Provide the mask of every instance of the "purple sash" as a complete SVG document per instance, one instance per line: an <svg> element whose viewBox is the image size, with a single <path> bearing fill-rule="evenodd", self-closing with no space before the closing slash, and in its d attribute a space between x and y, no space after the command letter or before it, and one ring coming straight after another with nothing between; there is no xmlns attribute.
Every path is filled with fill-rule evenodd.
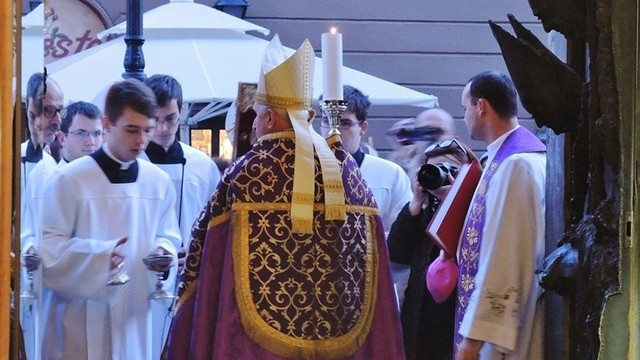
<svg viewBox="0 0 640 360"><path fill-rule="evenodd" d="M471 204L463 232L458 260L459 272L455 322L455 344L454 351L457 352L457 348L463 337L458 332L468 305L471 296L475 288L475 277L478 270L479 257L485 220L485 195L492 177L503 160L511 155L519 153L546 152L546 146L533 134L528 130L521 126L507 137L500 147L490 165L484 169L485 173L478 186Z"/></svg>

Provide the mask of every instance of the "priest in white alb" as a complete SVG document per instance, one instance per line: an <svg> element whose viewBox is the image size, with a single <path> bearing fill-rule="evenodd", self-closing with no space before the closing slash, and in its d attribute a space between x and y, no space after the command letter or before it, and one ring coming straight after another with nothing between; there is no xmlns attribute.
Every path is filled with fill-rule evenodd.
<svg viewBox="0 0 640 360"><path fill-rule="evenodd" d="M542 291L536 271L544 259L545 231L545 189L546 167L545 145L527 129L519 125L517 115L517 94L512 81L504 74L488 71L474 76L463 90L462 105L465 111L464 119L472 139L486 142L488 159L470 206L458 249L459 274L456 313L456 360L487 359L539 360L543 358L543 304L541 300Z"/></svg>

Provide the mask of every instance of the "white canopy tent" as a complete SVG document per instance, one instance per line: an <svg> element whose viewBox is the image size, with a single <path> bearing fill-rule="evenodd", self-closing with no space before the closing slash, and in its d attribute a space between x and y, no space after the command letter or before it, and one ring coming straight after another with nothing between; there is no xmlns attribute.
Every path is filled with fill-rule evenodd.
<svg viewBox="0 0 640 360"><path fill-rule="evenodd" d="M175 1L146 12L143 21L145 41L143 48L145 60L145 72L148 76L160 73L172 75L182 84L184 101L192 103L199 102L211 103L205 109L206 114L200 113L190 123L227 111L228 104L236 98L239 82L256 82L259 74L261 58L268 41L243 33L250 30L266 30L206 6L187 1ZM66 99L92 101L113 82L119 80L124 70L122 65L126 47L122 36L48 65L49 74L62 86ZM343 82L361 89L374 105L411 105L423 107L437 107L437 98L395 84L350 68L343 67ZM314 77L314 97L319 97L322 87L322 60L316 57ZM218 27L194 28L199 23L201 27L210 24L223 24L230 17L248 26L231 25L232 29ZM200 7L199 14L207 13L206 21L196 18L191 22L192 11L178 12L193 6ZM103 33L122 33L126 25L119 24ZM221 103L227 104L225 108L219 109ZM160 18L166 18L166 26L162 25L164 20Z"/></svg>
<svg viewBox="0 0 640 360"><path fill-rule="evenodd" d="M143 14L143 23L144 31L153 30L183 30L187 29L194 30L233 30L245 32L248 31L256 31L268 36L270 31L267 29L204 5L193 2L193 0L172 0L167 4L162 5L148 11ZM126 21L101 32L98 37L103 37L109 35L120 35L126 33Z"/></svg>

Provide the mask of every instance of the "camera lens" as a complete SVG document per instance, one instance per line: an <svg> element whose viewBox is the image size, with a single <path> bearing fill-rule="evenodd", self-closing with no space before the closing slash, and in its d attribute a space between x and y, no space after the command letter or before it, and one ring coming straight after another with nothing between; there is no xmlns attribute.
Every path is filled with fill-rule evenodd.
<svg viewBox="0 0 640 360"><path fill-rule="evenodd" d="M420 169L418 173L418 181L421 186L425 189L432 190L436 189L442 186L446 183L447 179L447 175L448 171L446 169L443 169L439 166L432 164L424 164Z"/></svg>

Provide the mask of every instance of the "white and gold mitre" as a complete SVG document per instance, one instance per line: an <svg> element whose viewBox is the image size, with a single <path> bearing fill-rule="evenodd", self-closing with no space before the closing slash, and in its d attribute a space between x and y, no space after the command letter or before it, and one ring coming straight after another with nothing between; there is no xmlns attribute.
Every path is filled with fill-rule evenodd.
<svg viewBox="0 0 640 360"><path fill-rule="evenodd" d="M288 57L285 49L281 44L277 34L268 45L263 56L262 66L257 87L256 102L275 107L290 109L306 110L310 108L313 94L313 76L315 56L311 43L306 39L299 48L292 56Z"/></svg>
<svg viewBox="0 0 640 360"><path fill-rule="evenodd" d="M266 48L263 57L256 95L256 102L272 107L286 109L296 137L293 190L291 205L292 231L300 233L313 234L314 185L315 183L314 164L314 150L318 156L321 166L325 197L325 220L346 220L346 210L340 165L324 139L313 130L309 121L314 116L310 113L313 90L313 70L315 55L310 42L306 39L294 54L287 57L287 51L281 44L277 34Z"/></svg>

